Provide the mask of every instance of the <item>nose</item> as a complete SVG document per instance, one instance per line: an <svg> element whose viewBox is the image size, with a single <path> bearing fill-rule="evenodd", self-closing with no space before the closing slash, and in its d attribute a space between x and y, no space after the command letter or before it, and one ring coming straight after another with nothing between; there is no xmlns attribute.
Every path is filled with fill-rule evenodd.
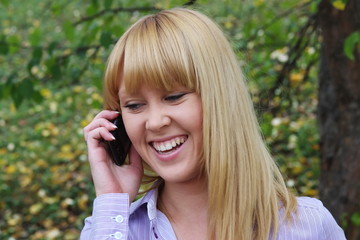
<svg viewBox="0 0 360 240"><path fill-rule="evenodd" d="M146 129L152 131L158 131L171 124L171 119L169 115L166 111L165 109L160 106L154 106L150 108L149 107L148 115L146 123Z"/></svg>

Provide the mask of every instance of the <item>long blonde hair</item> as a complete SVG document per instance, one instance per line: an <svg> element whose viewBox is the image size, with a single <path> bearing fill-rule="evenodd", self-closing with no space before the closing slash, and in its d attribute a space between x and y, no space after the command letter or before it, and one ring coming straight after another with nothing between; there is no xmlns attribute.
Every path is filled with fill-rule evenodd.
<svg viewBox="0 0 360 240"><path fill-rule="evenodd" d="M120 79L124 81L127 91L134 91L143 84L169 90L178 84L194 90L201 96L203 111L203 167L208 179L209 196L208 219L208 239L228 240L268 239L271 235L275 236L279 223L279 209L284 207L285 215L288 219L296 207L296 201L293 195L287 190L280 172L265 146L243 75L238 65L236 57L228 41L217 25L206 16L196 11L180 8L165 10L153 15L146 16L136 22L120 39L115 46L109 58L105 76L104 96L106 109L119 109L119 101L118 92Z"/></svg>

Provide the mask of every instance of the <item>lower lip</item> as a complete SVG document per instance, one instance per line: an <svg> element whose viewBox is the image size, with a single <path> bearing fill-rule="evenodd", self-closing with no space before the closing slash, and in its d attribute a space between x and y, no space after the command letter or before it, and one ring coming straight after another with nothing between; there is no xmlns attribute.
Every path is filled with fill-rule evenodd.
<svg viewBox="0 0 360 240"><path fill-rule="evenodd" d="M154 148L152 148L157 158L161 161L162 161L166 162L171 161L177 158L177 157L180 153L180 152L186 143L188 141L185 141L182 145L175 150L171 152L167 153L161 153L157 152Z"/></svg>

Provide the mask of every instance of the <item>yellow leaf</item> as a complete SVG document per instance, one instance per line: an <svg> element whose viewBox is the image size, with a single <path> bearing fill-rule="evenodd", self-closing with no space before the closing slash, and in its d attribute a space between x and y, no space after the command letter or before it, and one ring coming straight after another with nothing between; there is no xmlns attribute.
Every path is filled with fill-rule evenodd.
<svg viewBox="0 0 360 240"><path fill-rule="evenodd" d="M91 95L92 99L100 101L102 100L102 98L100 94L95 92L96 93L94 93Z"/></svg>
<svg viewBox="0 0 360 240"><path fill-rule="evenodd" d="M74 159L76 156L74 153L70 152L61 152L57 154L56 153L56 157L63 159L70 160Z"/></svg>
<svg viewBox="0 0 360 240"><path fill-rule="evenodd" d="M87 125L91 122L85 119L83 120L82 120L80 124L81 124L82 127L88 126Z"/></svg>
<svg viewBox="0 0 360 240"><path fill-rule="evenodd" d="M47 167L48 165L48 163L42 159L38 159L35 164L36 166L43 167Z"/></svg>
<svg viewBox="0 0 360 240"><path fill-rule="evenodd" d="M71 145L67 144L63 145L61 147L61 152L67 153L71 152Z"/></svg>
<svg viewBox="0 0 360 240"><path fill-rule="evenodd" d="M49 108L50 106L50 111L54 113L57 112L58 107L58 103L56 102L51 102Z"/></svg>
<svg viewBox="0 0 360 240"><path fill-rule="evenodd" d="M226 21L224 24L225 28L229 29L233 27L233 23L230 21Z"/></svg>
<svg viewBox="0 0 360 240"><path fill-rule="evenodd" d="M45 203L49 204L53 204L57 202L58 201L58 197L45 197L44 200Z"/></svg>
<svg viewBox="0 0 360 240"><path fill-rule="evenodd" d="M290 76L290 81L295 84L296 84L302 81L304 76L302 73L292 73Z"/></svg>
<svg viewBox="0 0 360 240"><path fill-rule="evenodd" d="M37 20L33 20L32 23L34 27L39 27L40 25L40 21L36 19Z"/></svg>
<svg viewBox="0 0 360 240"><path fill-rule="evenodd" d="M344 10L346 6L346 4L341 0L337 0L333 2L332 1L332 5L337 9L340 10Z"/></svg>
<svg viewBox="0 0 360 240"><path fill-rule="evenodd" d="M292 173L296 175L301 174L299 173L303 172L303 166L302 165L298 165L296 166L292 169Z"/></svg>
<svg viewBox="0 0 360 240"><path fill-rule="evenodd" d="M46 88L44 88L40 90L40 93L43 97L48 99L49 98L53 95L52 94L50 90Z"/></svg>
<svg viewBox="0 0 360 240"><path fill-rule="evenodd" d="M262 5L263 3L264 5L264 0L255 0L254 3L255 6L258 7Z"/></svg>
<svg viewBox="0 0 360 240"><path fill-rule="evenodd" d="M78 201L78 205L81 210L83 210L87 209L87 204L89 199L88 195L84 194L83 194Z"/></svg>
<svg viewBox="0 0 360 240"><path fill-rule="evenodd" d="M318 190L313 189L309 189L305 191L304 194L308 196L314 197L318 195Z"/></svg>
<svg viewBox="0 0 360 240"><path fill-rule="evenodd" d="M55 239L61 236L61 232L59 229L55 228L52 228L54 229L49 229L51 230L47 231L46 236L47 239Z"/></svg>
<svg viewBox="0 0 360 240"><path fill-rule="evenodd" d="M32 182L32 178L29 176L22 176L20 179L20 184L22 188L23 186L23 188L27 186Z"/></svg>
<svg viewBox="0 0 360 240"><path fill-rule="evenodd" d="M313 146L312 144L312 149L315 150L319 150L320 148L319 144L314 144Z"/></svg>
<svg viewBox="0 0 360 240"><path fill-rule="evenodd" d="M73 86L73 90L75 93L79 93L84 91L83 87L81 86L75 86L74 88Z"/></svg>
<svg viewBox="0 0 360 240"><path fill-rule="evenodd" d="M21 221L21 216L18 214L13 215L9 220L8 218L7 222L9 225L10 226L14 226L18 225Z"/></svg>
<svg viewBox="0 0 360 240"><path fill-rule="evenodd" d="M10 112L12 112L12 113L16 112L16 108L14 104L12 103L10 106Z"/></svg>
<svg viewBox="0 0 360 240"><path fill-rule="evenodd" d="M45 228L50 229L54 224L53 220L49 219L45 219L42 223Z"/></svg>
<svg viewBox="0 0 360 240"><path fill-rule="evenodd" d="M63 51L63 54L65 55L69 55L73 52L72 51L71 49L67 49Z"/></svg>
<svg viewBox="0 0 360 240"><path fill-rule="evenodd" d="M43 206L42 203L35 203L37 204L33 204L30 208L29 210L32 215L33 213L33 215L38 213L42 210Z"/></svg>
<svg viewBox="0 0 360 240"><path fill-rule="evenodd" d="M68 198L64 199L61 203L61 207L64 208L68 208L66 207L70 206L74 204L74 200L70 198Z"/></svg>
<svg viewBox="0 0 360 240"><path fill-rule="evenodd" d="M47 137L50 136L50 132L51 133L48 129L44 129L44 131L43 129L41 133L43 137Z"/></svg>
<svg viewBox="0 0 360 240"><path fill-rule="evenodd" d="M0 155L2 155L6 153L7 153L7 149L5 148L0 148Z"/></svg>
<svg viewBox="0 0 360 240"><path fill-rule="evenodd" d="M11 165L7 167L5 171L7 174L14 174L12 173L16 172L16 167L13 165Z"/></svg>

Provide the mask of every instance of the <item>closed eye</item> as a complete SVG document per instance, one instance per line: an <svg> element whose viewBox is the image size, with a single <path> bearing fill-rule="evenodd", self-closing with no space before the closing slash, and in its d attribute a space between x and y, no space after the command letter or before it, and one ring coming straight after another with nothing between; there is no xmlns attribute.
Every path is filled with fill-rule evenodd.
<svg viewBox="0 0 360 240"><path fill-rule="evenodd" d="M143 104L137 103L128 103L130 104L126 104L124 107L128 109L133 111L138 110L142 105L143 107Z"/></svg>
<svg viewBox="0 0 360 240"><path fill-rule="evenodd" d="M172 94L165 97L164 100L170 102L174 102L180 99L188 93L178 93L176 94Z"/></svg>

